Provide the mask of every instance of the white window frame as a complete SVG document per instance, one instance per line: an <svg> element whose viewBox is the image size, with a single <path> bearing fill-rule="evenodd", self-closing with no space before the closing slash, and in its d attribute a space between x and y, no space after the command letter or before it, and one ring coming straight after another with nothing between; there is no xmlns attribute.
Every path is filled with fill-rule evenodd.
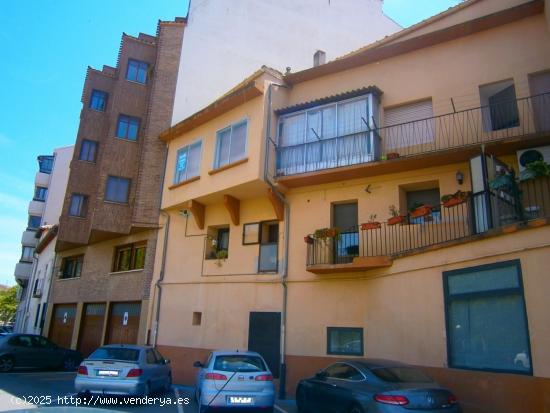
<svg viewBox="0 0 550 413"><path fill-rule="evenodd" d="M176 151L175 167L174 169L173 184L177 184L200 175L200 169L202 161L203 151L202 137L182 147ZM199 162L199 170L197 174L198 175L188 176L189 153L189 149L197 144L200 146L199 157L198 164ZM184 177L180 180L178 180L178 171L177 167L178 165L178 161L180 154L183 150L187 150L187 158L185 168L185 172Z"/></svg>
<svg viewBox="0 0 550 413"><path fill-rule="evenodd" d="M248 151L249 122L249 118L246 117L242 119L233 123L228 126L223 128L216 131L216 142L213 163L213 169L218 169L231 164L239 161L246 158ZM233 128L242 124L246 124L244 157L234 160L232 160L230 156L231 150L231 145L233 132ZM229 141L228 162L220 166L219 154L220 150L220 134L228 130L229 128L231 131Z"/></svg>

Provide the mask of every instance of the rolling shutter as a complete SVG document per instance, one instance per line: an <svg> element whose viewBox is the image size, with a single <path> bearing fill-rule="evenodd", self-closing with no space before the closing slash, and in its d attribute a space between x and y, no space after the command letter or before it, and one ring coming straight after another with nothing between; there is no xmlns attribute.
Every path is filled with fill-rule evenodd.
<svg viewBox="0 0 550 413"><path fill-rule="evenodd" d="M435 134L433 120L428 118L433 118L433 110L432 99L421 101L384 110L384 125L389 128L385 128L386 148L398 148L428 143L433 142Z"/></svg>

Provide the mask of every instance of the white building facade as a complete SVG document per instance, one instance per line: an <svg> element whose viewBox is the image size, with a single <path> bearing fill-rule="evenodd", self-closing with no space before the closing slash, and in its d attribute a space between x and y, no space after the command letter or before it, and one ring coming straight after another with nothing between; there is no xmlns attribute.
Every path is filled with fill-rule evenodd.
<svg viewBox="0 0 550 413"><path fill-rule="evenodd" d="M263 65L285 72L288 66L293 71L303 70L314 65L314 55L317 64L321 64L398 31L402 28L382 12L383 0L230 0L191 0L180 60L177 86L172 121L173 125L208 105Z"/></svg>

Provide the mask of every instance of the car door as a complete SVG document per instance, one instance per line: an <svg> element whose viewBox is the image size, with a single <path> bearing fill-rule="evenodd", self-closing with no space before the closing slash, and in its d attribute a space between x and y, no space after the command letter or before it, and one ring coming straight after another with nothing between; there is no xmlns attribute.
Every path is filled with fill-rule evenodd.
<svg viewBox="0 0 550 413"><path fill-rule="evenodd" d="M36 359L35 362L36 366L40 368L56 368L62 365L64 353L58 346L43 337L39 336L32 336L32 345L35 350L34 354Z"/></svg>
<svg viewBox="0 0 550 413"><path fill-rule="evenodd" d="M328 390L327 405L331 413L344 413L348 411L349 407L354 402L353 393L354 388L365 379L364 375L357 369L351 365L344 362L342 363L338 363L338 367L333 370L327 378L327 382L331 385Z"/></svg>
<svg viewBox="0 0 550 413"><path fill-rule="evenodd" d="M32 341L31 336L27 335L18 335L11 338L8 342L15 361L15 367L36 367L35 362L35 350L32 345Z"/></svg>
<svg viewBox="0 0 550 413"><path fill-rule="evenodd" d="M345 366L341 363L335 363L326 368L325 370L317 374L312 380L314 384L312 395L310 399L313 403L313 411L326 413L330 413L334 411L335 401L334 403L335 393L335 389L336 383L334 383L334 379L340 376Z"/></svg>
<svg viewBox="0 0 550 413"><path fill-rule="evenodd" d="M165 359L156 349L152 349L153 353L155 356L157 369L159 370L159 379L161 382L161 386L164 386L171 376L171 367L168 360Z"/></svg>
<svg viewBox="0 0 550 413"><path fill-rule="evenodd" d="M202 392L202 386L204 381L204 377L207 372L208 369L213 357L211 352L208 357L206 362L204 363L202 368L199 368L198 372L197 373L196 385L199 390L199 393Z"/></svg>

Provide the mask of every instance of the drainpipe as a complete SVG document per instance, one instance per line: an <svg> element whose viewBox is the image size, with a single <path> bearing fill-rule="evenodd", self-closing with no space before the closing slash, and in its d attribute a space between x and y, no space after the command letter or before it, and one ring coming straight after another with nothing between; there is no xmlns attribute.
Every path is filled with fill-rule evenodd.
<svg viewBox="0 0 550 413"><path fill-rule="evenodd" d="M159 278L155 284L155 288L158 290L157 297L155 313L155 322L154 331L153 346L156 347L158 335L160 315L160 307L162 292L162 282L164 278L165 272L165 267L167 251L167 246L169 234L170 220L170 215L164 211L160 211L161 215L164 215L166 218L164 233L163 248L161 265L160 274Z"/></svg>
<svg viewBox="0 0 550 413"><path fill-rule="evenodd" d="M286 348L286 321L287 315L288 293L287 279L288 271L289 239L290 207L285 197L278 191L270 180L268 174L269 145L271 126L272 102L272 86L286 87L285 85L273 83L270 83L267 90L268 110L265 135L266 149L265 148L264 170L264 180L271 188L273 192L284 204L284 248L283 267L280 281L283 291L283 297L281 319L281 334L280 338L281 342L280 351L280 367L279 398L284 400L286 396L286 364L285 360Z"/></svg>

